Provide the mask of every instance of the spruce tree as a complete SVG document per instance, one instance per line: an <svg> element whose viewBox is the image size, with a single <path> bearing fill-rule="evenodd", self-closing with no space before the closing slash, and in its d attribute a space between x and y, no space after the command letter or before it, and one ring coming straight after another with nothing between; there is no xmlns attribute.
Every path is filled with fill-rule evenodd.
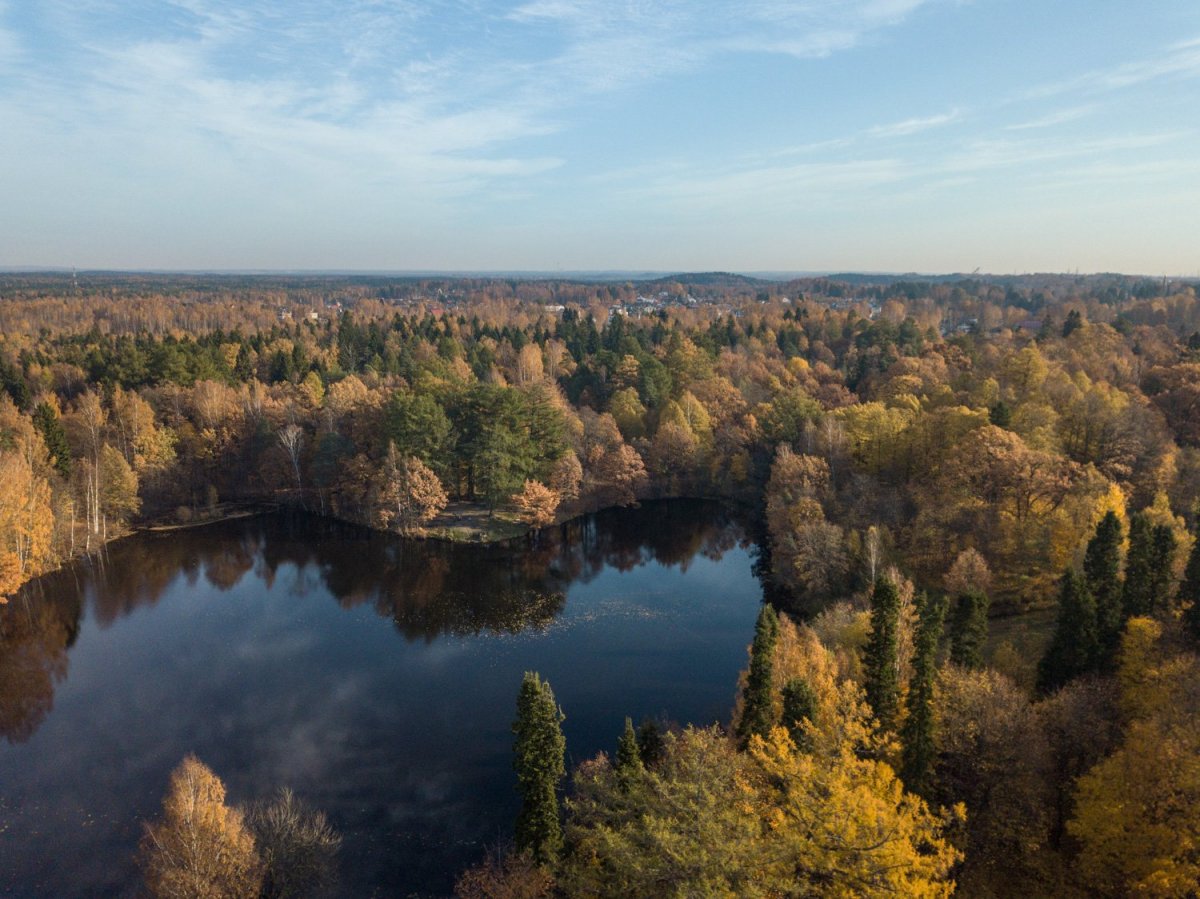
<svg viewBox="0 0 1200 899"><path fill-rule="evenodd" d="M645 718L639 726L637 737L639 755L643 765L648 768L654 767L662 758L665 752L665 742L657 724L651 718Z"/></svg>
<svg viewBox="0 0 1200 899"><path fill-rule="evenodd" d="M1152 526L1148 518L1142 513L1136 513L1130 520L1129 547L1126 562L1122 602L1124 619L1150 614L1152 603L1152 571L1153 541Z"/></svg>
<svg viewBox="0 0 1200 899"><path fill-rule="evenodd" d="M898 624L900 603L896 585L886 578L882 577L877 580L872 594L871 631L864 658L866 699L882 729L889 730L894 728L898 712L899 692L898 663Z"/></svg>
<svg viewBox="0 0 1200 899"><path fill-rule="evenodd" d="M914 643L913 672L906 703L907 714L901 733L902 751L901 778L911 792L924 795L935 752L934 737L933 695L937 669L937 655L945 618L946 603L943 597L921 597L918 628Z"/></svg>
<svg viewBox="0 0 1200 899"><path fill-rule="evenodd" d="M516 737L514 744L514 763L522 805L516 823L515 833L517 850L529 852L539 862L549 862L557 856L562 846L562 837L557 790L565 771L565 740L560 726L564 718L548 682L543 682L536 672L526 672L519 692L516 717L512 729Z"/></svg>
<svg viewBox="0 0 1200 899"><path fill-rule="evenodd" d="M633 774L644 770L637 738L631 719L626 716L624 730L618 741L615 759L615 769L624 774Z"/></svg>
<svg viewBox="0 0 1200 899"><path fill-rule="evenodd" d="M811 721L817 710L817 696L804 678L793 678L782 689L782 723L788 730L791 738L799 749L808 750L808 740L803 726L804 722Z"/></svg>
<svg viewBox="0 0 1200 899"><path fill-rule="evenodd" d="M769 603L763 605L756 623L755 634L750 653L750 665L743 697L743 706L736 732L741 743L744 747L754 734L765 737L775 723L773 688L774 651L778 635L778 617L773 607Z"/></svg>
<svg viewBox="0 0 1200 899"><path fill-rule="evenodd" d="M33 424L41 433L55 468L63 478L69 478L72 471L72 460L65 430L55 409L48 403L44 401L37 405L32 416Z"/></svg>
<svg viewBox="0 0 1200 899"><path fill-rule="evenodd" d="M955 664L968 669L980 669L983 664L983 649L988 635L988 616L989 600L985 593L977 589L967 591L958 597L955 608L951 626L951 636L950 659Z"/></svg>
<svg viewBox="0 0 1200 899"><path fill-rule="evenodd" d="M1097 630L1102 666L1111 667L1115 660L1124 623L1122 591L1120 576L1120 547L1122 539L1122 527L1116 515L1110 511L1101 520L1087 546L1083 566L1084 580L1096 603Z"/></svg>
<svg viewBox="0 0 1200 899"><path fill-rule="evenodd" d="M1099 660L1099 648L1095 603L1082 577L1069 568L1063 576L1056 629L1050 645L1038 668L1038 689L1041 694L1048 695L1078 676L1095 669Z"/></svg>
<svg viewBox="0 0 1200 899"><path fill-rule="evenodd" d="M1170 608L1173 568L1177 543L1173 530L1167 525L1161 524L1153 527L1151 533L1149 599L1149 614L1166 612Z"/></svg>
<svg viewBox="0 0 1200 899"><path fill-rule="evenodd" d="M1193 639L1200 642L1200 536L1198 536L1193 546L1185 572L1184 578L1179 590L1178 601L1184 607L1184 622Z"/></svg>

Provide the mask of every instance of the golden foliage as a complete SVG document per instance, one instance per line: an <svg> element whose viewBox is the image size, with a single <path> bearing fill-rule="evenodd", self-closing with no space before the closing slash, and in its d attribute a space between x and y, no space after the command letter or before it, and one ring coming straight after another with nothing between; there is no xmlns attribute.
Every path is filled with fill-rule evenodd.
<svg viewBox="0 0 1200 899"><path fill-rule="evenodd" d="M1119 678L1122 708L1129 721L1122 746L1078 781L1075 816L1067 828L1082 844L1078 865L1082 876L1093 889L1112 894L1184 899L1195 895L1200 885L1200 725L1200 661L1192 655L1163 656L1161 625L1149 619L1136 617L1129 622L1123 640Z"/></svg>
<svg viewBox="0 0 1200 899"><path fill-rule="evenodd" d="M188 755L172 774L169 789L163 803L163 819L146 825L141 845L140 860L148 890L159 899L250 899L258 896L263 876L263 869L251 835L244 825L241 812L225 805L225 787L218 777L195 757Z"/></svg>

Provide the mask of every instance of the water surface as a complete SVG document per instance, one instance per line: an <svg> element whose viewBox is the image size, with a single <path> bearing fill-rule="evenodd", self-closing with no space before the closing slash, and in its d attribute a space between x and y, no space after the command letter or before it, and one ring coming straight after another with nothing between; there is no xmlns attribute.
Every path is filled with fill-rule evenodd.
<svg viewBox="0 0 1200 899"><path fill-rule="evenodd" d="M44 578L0 610L0 894L27 896L135 895L139 881L133 860L143 820L157 815L169 772L192 751L225 781L232 802L249 802L285 784L326 812L343 837L340 882L345 896L442 895L486 847L508 837L517 806L511 767L511 722L522 672L535 669L550 681L564 710L569 764L613 747L626 715L704 724L726 721L762 593L751 569L755 549L735 520L714 504L674 501L593 515L516 545L485 547L406 541L314 518L270 516L129 539L112 546L102 562Z"/></svg>

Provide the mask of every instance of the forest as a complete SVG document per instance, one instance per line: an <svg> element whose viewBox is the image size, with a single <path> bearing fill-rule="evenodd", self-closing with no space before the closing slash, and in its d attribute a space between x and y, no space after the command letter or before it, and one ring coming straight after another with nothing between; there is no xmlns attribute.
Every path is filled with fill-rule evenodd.
<svg viewBox="0 0 1200 899"><path fill-rule="evenodd" d="M831 277L782 282L712 275L651 281L18 275L0 277L0 597L140 526L188 525L257 504L274 503L413 536L453 536L456 515L535 532L594 510L668 497L714 497L745 510L760 522L761 573L770 585L728 728L662 729L629 721L613 750L567 772L553 689L531 672L519 691L515 759L523 806L514 845L461 876L461 896L1195 896L1200 889L1200 308L1196 284L1115 276L909 279ZM213 841L230 840L242 865L219 895L259 895L264 874L238 812L214 813ZM201 789L221 808L224 787L194 758L177 771L173 796ZM147 884L167 896L176 875L147 837ZM316 831L326 851L337 844L321 820ZM20 666L0 662L0 677L19 676Z"/></svg>

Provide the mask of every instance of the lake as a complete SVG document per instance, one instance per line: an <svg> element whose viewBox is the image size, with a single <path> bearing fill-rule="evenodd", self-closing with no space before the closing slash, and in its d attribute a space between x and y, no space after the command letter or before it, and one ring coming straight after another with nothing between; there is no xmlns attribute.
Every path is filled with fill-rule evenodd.
<svg viewBox="0 0 1200 899"><path fill-rule="evenodd" d="M569 766L602 750L612 752L626 716L703 724L727 722L763 593L752 570L757 548L733 516L716 504L677 500L590 515L516 544L486 547L405 540L313 517L272 515L125 539L96 560L42 579L0 609L0 894L26 896L134 895L140 882L134 859L143 820L158 816L170 771L191 751L224 779L230 803L246 803L287 785L326 814L342 836L340 885L345 896L441 895L490 846L509 838L518 803L511 764L511 725L522 672L533 669L549 680L564 711Z"/></svg>

